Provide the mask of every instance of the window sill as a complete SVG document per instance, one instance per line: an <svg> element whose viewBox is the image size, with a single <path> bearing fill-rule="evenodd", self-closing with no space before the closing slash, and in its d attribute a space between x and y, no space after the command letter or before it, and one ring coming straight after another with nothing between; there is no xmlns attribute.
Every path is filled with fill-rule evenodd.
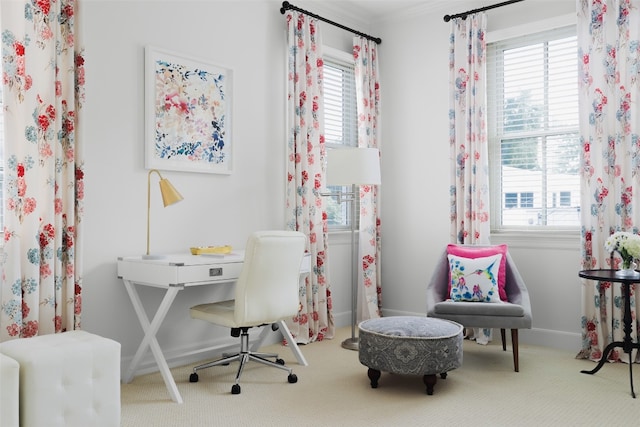
<svg viewBox="0 0 640 427"><path fill-rule="evenodd" d="M351 245L351 230L329 230L328 235L328 240L329 244Z"/></svg>

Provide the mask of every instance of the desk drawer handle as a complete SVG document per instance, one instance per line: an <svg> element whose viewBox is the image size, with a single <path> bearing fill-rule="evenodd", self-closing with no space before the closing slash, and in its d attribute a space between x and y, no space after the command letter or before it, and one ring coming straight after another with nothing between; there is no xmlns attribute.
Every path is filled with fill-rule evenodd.
<svg viewBox="0 0 640 427"><path fill-rule="evenodd" d="M222 276L223 272L223 268L219 267L217 268L210 268L209 271L209 276L211 277Z"/></svg>

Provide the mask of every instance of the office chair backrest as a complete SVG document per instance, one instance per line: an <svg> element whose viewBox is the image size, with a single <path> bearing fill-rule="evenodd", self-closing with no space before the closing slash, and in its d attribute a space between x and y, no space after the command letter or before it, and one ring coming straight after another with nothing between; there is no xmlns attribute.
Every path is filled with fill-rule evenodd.
<svg viewBox="0 0 640 427"><path fill-rule="evenodd" d="M244 264L236 285L235 298L235 317L237 322L241 324L253 324L272 323L287 317L297 315L299 304L299 286L300 268L306 244L306 236L302 233L294 231L260 231L252 234L249 238L246 246Z"/></svg>

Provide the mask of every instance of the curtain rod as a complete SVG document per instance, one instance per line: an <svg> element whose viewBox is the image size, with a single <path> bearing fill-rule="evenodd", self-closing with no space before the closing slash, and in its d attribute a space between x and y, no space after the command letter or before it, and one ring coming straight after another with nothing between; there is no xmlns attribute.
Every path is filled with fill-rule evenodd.
<svg viewBox="0 0 640 427"><path fill-rule="evenodd" d="M283 1L282 6L280 9L281 14L285 14L286 10L294 10L302 13L330 24L338 27L344 30L354 33L358 35L366 38L373 41L378 44L381 44L382 40L380 38L365 34L356 30L347 27L341 24L337 23L315 14L292 5L287 1Z"/></svg>
<svg viewBox="0 0 640 427"><path fill-rule="evenodd" d="M465 12L452 15L445 15L443 21L448 22L452 19L459 18L466 19L468 15L500 7L519 2L523 1L525 0L510 0L504 2L484 7L472 10Z"/></svg>

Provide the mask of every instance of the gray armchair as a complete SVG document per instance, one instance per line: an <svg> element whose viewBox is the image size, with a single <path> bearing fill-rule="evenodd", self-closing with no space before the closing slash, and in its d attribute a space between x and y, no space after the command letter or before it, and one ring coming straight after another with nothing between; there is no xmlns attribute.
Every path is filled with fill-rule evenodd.
<svg viewBox="0 0 640 427"><path fill-rule="evenodd" d="M508 298L508 303L468 302L454 302L449 299L449 265L446 248L438 261L433 274L427 288L427 316L451 320L459 323L468 328L499 328L501 332L503 351L506 351L505 330L511 328L511 335L513 352L514 370L519 373L518 338L518 329L531 329L532 319L530 300L528 292L524 282L518 271L514 262L508 252L506 258L506 277L505 288Z"/></svg>

